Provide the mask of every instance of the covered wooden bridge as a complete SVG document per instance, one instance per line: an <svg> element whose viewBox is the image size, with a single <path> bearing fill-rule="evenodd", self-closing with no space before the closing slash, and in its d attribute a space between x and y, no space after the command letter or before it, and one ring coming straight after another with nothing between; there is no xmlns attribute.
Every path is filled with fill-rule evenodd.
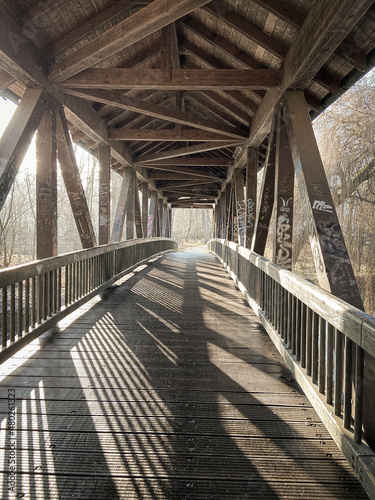
<svg viewBox="0 0 375 500"><path fill-rule="evenodd" d="M330 499L375 498L375 322L363 306L310 121L375 65L375 9L372 0L3 0L0 5L0 95L19 104L0 142L0 209L5 202L35 131L37 156L36 187L37 261L0 271L2 341L0 459L2 498L69 499L217 499L278 498ZM208 251L179 253L172 232L172 210L178 206L214 209L214 228ZM293 197L295 181L299 186L320 288L292 274ZM83 249L62 256L58 253L56 167L60 167ZM99 228L93 227L73 148L75 142L98 157L100 165ZM114 221L110 221L110 169L122 176L122 186ZM273 263L263 257L273 209L275 214ZM262 192L257 193L257 174L263 168Z"/></svg>

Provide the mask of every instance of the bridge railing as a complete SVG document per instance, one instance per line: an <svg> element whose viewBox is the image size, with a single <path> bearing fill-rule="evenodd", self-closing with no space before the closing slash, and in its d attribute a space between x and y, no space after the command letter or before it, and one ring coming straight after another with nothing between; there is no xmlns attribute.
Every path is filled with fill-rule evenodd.
<svg viewBox="0 0 375 500"><path fill-rule="evenodd" d="M165 251L177 248L177 243L168 238L146 238L111 244L61 255L1 270L0 275L1 300L0 307L2 348L0 354L0 364L20 349L53 326L61 319L104 290L136 266L146 261L153 256Z"/></svg>
<svg viewBox="0 0 375 500"><path fill-rule="evenodd" d="M375 359L375 318L361 311L322 289L243 247L225 240L213 239L208 243L210 251L216 255L226 267L269 333L271 337L331 433L351 462L354 455L367 454L374 458L373 452L362 445L362 424L363 394L364 384L373 382L364 380L364 352ZM371 378L375 379L375 369Z"/></svg>

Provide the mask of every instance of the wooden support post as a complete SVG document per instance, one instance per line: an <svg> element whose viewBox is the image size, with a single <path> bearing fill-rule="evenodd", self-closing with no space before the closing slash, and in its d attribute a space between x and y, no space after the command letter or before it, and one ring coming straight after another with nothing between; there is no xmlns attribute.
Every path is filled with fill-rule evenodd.
<svg viewBox="0 0 375 500"><path fill-rule="evenodd" d="M246 216L245 201L244 186L243 173L242 168L237 168L234 173L235 191L235 196L236 212L238 228L238 243L243 246L245 245L245 238Z"/></svg>
<svg viewBox="0 0 375 500"><path fill-rule="evenodd" d="M121 241L124 225L129 190L131 187L133 176L133 169L129 167L125 167L123 174L122 184L118 201L112 232L111 237L111 241L112 243Z"/></svg>
<svg viewBox="0 0 375 500"><path fill-rule="evenodd" d="M36 136L36 157L37 161L36 178L36 259L42 259L57 255L57 171L56 115L55 110L50 108L45 112L38 129Z"/></svg>
<svg viewBox="0 0 375 500"><path fill-rule="evenodd" d="M65 185L83 248L90 248L96 246L96 239L88 207L77 164L64 112L61 106L57 114L57 136L58 158L62 175Z"/></svg>
<svg viewBox="0 0 375 500"><path fill-rule="evenodd" d="M173 212L172 208L168 208L168 237L171 238L172 238L172 226Z"/></svg>
<svg viewBox="0 0 375 500"><path fill-rule="evenodd" d="M163 222L162 235L163 237L167 237L167 226L168 210L167 203L165 202L163 202L163 219L162 217Z"/></svg>
<svg viewBox="0 0 375 500"><path fill-rule="evenodd" d="M99 245L109 244L110 212L110 186L111 182L110 175L110 147L106 145L100 145L98 149L99 171L99 241Z"/></svg>
<svg viewBox="0 0 375 500"><path fill-rule="evenodd" d="M285 94L284 109L288 135L304 212L307 221L310 240L315 265L320 286L349 303L363 310L363 305L343 236L318 148L304 96L302 91L290 91Z"/></svg>
<svg viewBox="0 0 375 500"><path fill-rule="evenodd" d="M246 227L245 246L250 249L254 233L256 218L257 190L258 157L258 148L248 148L248 152L246 168Z"/></svg>
<svg viewBox="0 0 375 500"><path fill-rule="evenodd" d="M129 189L126 210L126 240L130 240L134 238L135 213L135 173L133 170L132 174L132 178L131 185Z"/></svg>
<svg viewBox="0 0 375 500"><path fill-rule="evenodd" d="M226 214L225 229L225 237L228 241L230 239L229 234L230 213L231 195L231 185L228 183L226 186L226 205L225 210Z"/></svg>
<svg viewBox="0 0 375 500"><path fill-rule="evenodd" d="M226 223L227 217L226 204L227 206L226 198L227 192L228 191L224 190L221 195L220 200L220 213L221 219L220 223L221 227L221 233L220 237L224 239L226 239Z"/></svg>
<svg viewBox="0 0 375 500"><path fill-rule="evenodd" d="M227 238L229 241L233 241L233 185L231 182L228 186L229 192L229 200L228 211L227 230Z"/></svg>
<svg viewBox="0 0 375 500"><path fill-rule="evenodd" d="M156 221L157 201L157 193L153 190L150 195L150 203L148 219L148 226L147 237L155 237L157 232L156 226L157 219Z"/></svg>
<svg viewBox="0 0 375 500"><path fill-rule="evenodd" d="M138 183L135 171L134 173L134 191L135 213L135 220L136 238L143 238L144 234L142 222L142 217L140 203L139 194Z"/></svg>
<svg viewBox="0 0 375 500"><path fill-rule="evenodd" d="M26 90L13 116L4 132L0 142L0 211L10 191L21 164L30 144L35 132L38 127L46 108L46 97L43 90L31 88Z"/></svg>
<svg viewBox="0 0 375 500"><path fill-rule="evenodd" d="M289 270L292 270L293 213L294 189L294 166L287 133L282 111L279 110L277 118L276 145L275 196L274 238L273 257L274 262L284 267Z"/></svg>
<svg viewBox="0 0 375 500"><path fill-rule="evenodd" d="M269 145L263 177L261 192L260 202L256 220L252 245L252 250L260 255L264 255L273 207L274 201L275 179L276 146L275 141L275 133L276 127L273 125L269 138Z"/></svg>
<svg viewBox="0 0 375 500"><path fill-rule="evenodd" d="M149 194L148 185L145 181L142 184L142 221L143 233L144 237L148 237L148 221L149 199Z"/></svg>
<svg viewBox="0 0 375 500"><path fill-rule="evenodd" d="M162 237L163 225L163 199L159 198L158 201L158 232L159 232L158 236L161 237Z"/></svg>

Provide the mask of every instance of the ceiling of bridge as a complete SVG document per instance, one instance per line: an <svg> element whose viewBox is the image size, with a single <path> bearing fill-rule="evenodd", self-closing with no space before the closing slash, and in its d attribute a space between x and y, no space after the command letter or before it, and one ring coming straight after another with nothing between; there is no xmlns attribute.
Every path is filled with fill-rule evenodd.
<svg viewBox="0 0 375 500"><path fill-rule="evenodd" d="M174 206L204 206L213 202L224 185L243 146L260 146L260 163L264 160L267 150L267 137L274 108L287 89L303 89L310 111L318 112L327 96L342 94L342 83L350 75L366 71L371 63L375 44L375 5L369 0L187 0L4 0L1 4L2 33L7 32L7 40L0 34L0 90L22 95L26 85L42 85L66 105L67 116L74 141L95 152L102 141L112 144L112 168L120 172L127 165L135 165L142 180L146 179ZM9 54L12 49L18 60L14 61Z"/></svg>

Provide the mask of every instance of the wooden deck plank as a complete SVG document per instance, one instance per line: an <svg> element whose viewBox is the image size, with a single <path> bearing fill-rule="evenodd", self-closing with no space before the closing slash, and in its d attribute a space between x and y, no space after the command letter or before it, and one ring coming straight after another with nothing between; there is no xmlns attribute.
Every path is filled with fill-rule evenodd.
<svg viewBox="0 0 375 500"><path fill-rule="evenodd" d="M16 394L16 420L13 438L16 444L17 478L16 493L26 498L139 499L241 499L250 498L295 499L326 499L367 498L351 469L237 289L218 263L207 253L176 253L159 259L125 279L106 294L61 323L60 331L48 332L0 368L0 477L6 477L10 435L7 429L7 390L14 387ZM1 485L3 497L7 499L6 480Z"/></svg>

